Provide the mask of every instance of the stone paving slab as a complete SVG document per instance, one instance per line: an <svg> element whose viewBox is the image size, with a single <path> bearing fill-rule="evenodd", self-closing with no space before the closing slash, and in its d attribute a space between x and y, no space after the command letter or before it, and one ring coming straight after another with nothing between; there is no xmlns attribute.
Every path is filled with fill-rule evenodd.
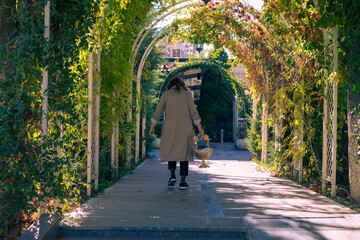
<svg viewBox="0 0 360 240"><path fill-rule="evenodd" d="M216 191L219 200L225 217L230 218L236 218L243 217L250 233L250 238L262 240L273 239L343 239L355 240L360 239L360 215L352 210L339 204L332 200L316 193L289 180L282 178L272 176L268 173L256 171L256 164L244 161L236 161L224 159L220 161L209 161L210 168L205 170Z"/></svg>
<svg viewBox="0 0 360 240"><path fill-rule="evenodd" d="M329 239L356 240L360 239L360 214L329 199L286 179L275 177L268 173L258 171L258 166L249 160L250 156L249 152L236 150L233 144L212 144L214 151L208 163L211 168L199 169L200 161L191 162L188 180L190 188L184 191L166 185L169 175L166 164L159 161L159 151L154 151L154 156L146 161L131 174L127 176L112 187L106 190L104 194L97 198L93 198L69 215L62 221L60 230L66 233L65 239L84 239L85 234L87 239L92 239L97 233L97 239L108 239L107 236L137 239L246 239L266 240L279 239ZM135 234L140 231L149 235ZM128 231L128 235L124 234L124 230Z"/></svg>
<svg viewBox="0 0 360 240"><path fill-rule="evenodd" d="M236 236L236 239L243 239L246 233L246 229L242 219L224 219L222 210L213 187L205 175L198 171L199 162L190 163L190 173L187 178L190 188L186 190L179 190L178 185L180 178L178 169L176 187L168 187L167 182L169 175L167 164L159 162L159 152L156 151L153 158L147 160L132 173L125 177L115 185L106 190L104 194L92 199L65 217L61 223L60 232L67 237L62 239L77 238L76 234L87 238L94 234L101 234L101 240L108 234L119 237L127 237L120 232L125 231L134 238L142 236L131 235L130 229L138 231L150 230L156 233L160 230L168 239L179 238L213 239L214 236L230 238ZM149 233L146 237L153 238L154 236ZM177 228L179 232L173 231Z"/></svg>

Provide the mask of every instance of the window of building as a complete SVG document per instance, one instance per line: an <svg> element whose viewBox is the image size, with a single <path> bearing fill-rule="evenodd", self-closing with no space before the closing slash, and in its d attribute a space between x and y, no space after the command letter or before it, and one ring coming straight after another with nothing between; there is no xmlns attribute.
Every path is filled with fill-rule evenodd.
<svg viewBox="0 0 360 240"><path fill-rule="evenodd" d="M180 57L180 53L181 53L180 49L173 49L172 52L172 57Z"/></svg>

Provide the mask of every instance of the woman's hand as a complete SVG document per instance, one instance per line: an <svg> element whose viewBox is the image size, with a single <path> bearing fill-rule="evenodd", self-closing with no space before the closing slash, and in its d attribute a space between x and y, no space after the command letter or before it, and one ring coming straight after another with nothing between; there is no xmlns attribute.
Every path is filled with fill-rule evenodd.
<svg viewBox="0 0 360 240"><path fill-rule="evenodd" d="M200 129L199 130L200 135L204 135L204 131L202 128Z"/></svg>
<svg viewBox="0 0 360 240"><path fill-rule="evenodd" d="M196 125L199 131L200 135L204 135L204 130L202 128L201 124L199 123Z"/></svg>
<svg viewBox="0 0 360 240"><path fill-rule="evenodd" d="M154 130L152 127L149 132L150 137L153 138L153 134Z"/></svg>
<svg viewBox="0 0 360 240"><path fill-rule="evenodd" d="M149 133L150 137L153 138L154 129L155 125L156 124L152 123Z"/></svg>

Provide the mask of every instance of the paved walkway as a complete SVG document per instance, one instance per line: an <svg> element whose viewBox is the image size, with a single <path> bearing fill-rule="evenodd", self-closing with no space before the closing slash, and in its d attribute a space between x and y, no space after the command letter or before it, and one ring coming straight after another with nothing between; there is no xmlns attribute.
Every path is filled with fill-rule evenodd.
<svg viewBox="0 0 360 240"><path fill-rule="evenodd" d="M268 173L256 171L256 163L249 161L251 153L234 149L233 144L212 144L214 152L208 163L211 167L207 169L199 169L200 162L196 161L190 164L190 172L187 181L191 187L187 190L178 190L179 177L177 172L178 181L176 187L168 187L167 182L169 175L166 164L159 162L159 151L155 150L152 158L147 160L131 174L121 180L99 197L90 200L68 216L61 222L60 233L64 239L108 239L112 238L131 239L255 239L263 240L272 239L330 239L353 240L360 239L360 215L353 211L333 201L283 178L273 177Z"/></svg>

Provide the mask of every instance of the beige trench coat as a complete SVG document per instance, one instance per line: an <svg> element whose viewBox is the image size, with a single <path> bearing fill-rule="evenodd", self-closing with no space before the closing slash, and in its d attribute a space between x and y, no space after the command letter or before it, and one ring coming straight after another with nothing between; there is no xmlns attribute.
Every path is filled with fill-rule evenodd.
<svg viewBox="0 0 360 240"><path fill-rule="evenodd" d="M194 133L193 122L196 126L201 120L195 105L191 92L183 89L179 92L172 88L172 89L165 91L161 97L153 116L152 123L157 124L165 110L165 121L162 130L160 149L160 161L194 161L194 144L193 139Z"/></svg>

